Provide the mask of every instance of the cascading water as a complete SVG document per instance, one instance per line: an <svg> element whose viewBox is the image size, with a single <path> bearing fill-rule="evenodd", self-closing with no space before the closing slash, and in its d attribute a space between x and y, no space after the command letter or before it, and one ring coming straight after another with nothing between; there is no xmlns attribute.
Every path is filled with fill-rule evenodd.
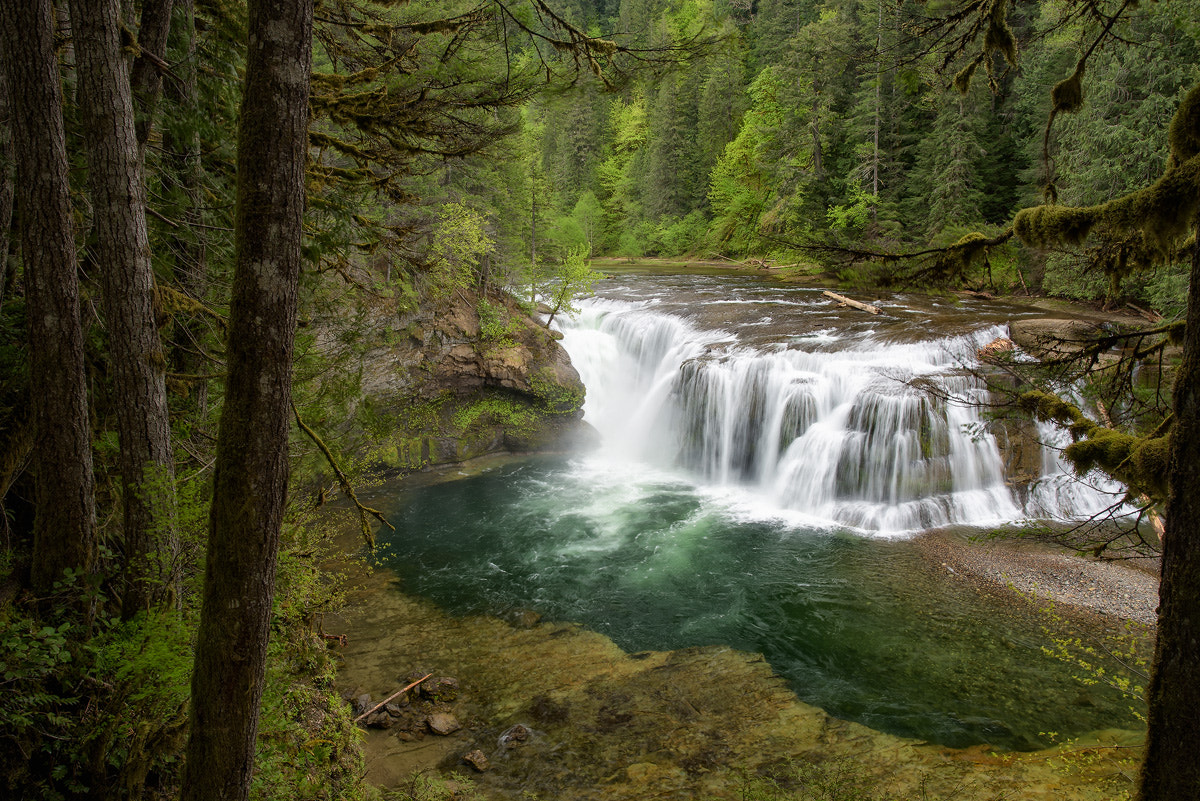
<svg viewBox="0 0 1200 801"><path fill-rule="evenodd" d="M1045 732L1077 733L1131 723L1127 702L1102 684L1082 689L1065 666L1042 652L1046 621L1015 607L1002 608L929 558L916 529L951 524L987 526L1034 517L1066 517L1112 503L1097 491L1069 481L1048 448L1042 478L1020 494L1007 487L997 446L973 402L984 400L983 384L971 373L977 348L1003 332L1004 321L1023 310L911 297L894 300L883 319L838 310L820 294L745 277L688 275L609 280L576 320L563 324L564 344L587 385L586 419L601 432L604 445L594 454L517 461L453 482L401 486L387 513L402 534L381 534L381 545L394 544L397 557L389 563L408 591L431 599L454 614L499 614L525 608L605 633L629 652L718 644L762 654L805 702L884 731L959 746L984 742L1021 749L1046 745Z"/></svg>
<svg viewBox="0 0 1200 801"><path fill-rule="evenodd" d="M745 347L731 331L699 328L686 319L646 303L602 300L587 303L577 319L564 325L564 344L589 390L584 417L600 431L607 457L682 468L708 484L741 490L761 507L880 535L904 534L952 524L995 526L1030 518L1084 518L1113 502L1092 486L1069 479L1052 448L1044 449L1043 480L1036 483L1026 504L1019 503L1006 481L1000 449L980 414L988 391L975 373L978 348L1006 334L1004 326L985 326L970 334L910 342L885 342L868 335L841 342L825 332L807 342Z"/></svg>

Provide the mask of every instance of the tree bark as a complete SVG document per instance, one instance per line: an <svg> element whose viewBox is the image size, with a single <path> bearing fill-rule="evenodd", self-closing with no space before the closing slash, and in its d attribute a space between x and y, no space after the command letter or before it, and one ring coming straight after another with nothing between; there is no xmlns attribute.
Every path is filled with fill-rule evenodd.
<svg viewBox="0 0 1200 801"><path fill-rule="evenodd" d="M194 0L176 0L175 8L179 18L173 29L176 42L171 51L178 54L174 70L176 79L168 82L164 95L173 105L181 119L163 126L164 183L170 187L177 218L185 224L183 230L174 231L169 244L174 282L183 293L200 302L204 301L209 285L206 238L201 227L201 189L203 174L199 128L199 99L196 63L196 37ZM194 375L200 373L202 360L198 353L206 327L193 321L186 321L176 327L170 358L171 368L178 373ZM207 406L207 383L200 383L193 395L194 407L202 417Z"/></svg>
<svg viewBox="0 0 1200 801"><path fill-rule="evenodd" d="M35 452L36 491L31 583L35 592L46 593L67 568L92 572L96 556L92 466L78 282L63 119L63 96L53 38L53 12L51 0L0 3L0 36L13 109L12 128L15 150L21 154L16 172L21 190L20 234L24 258L30 341L30 387L37 441Z"/></svg>
<svg viewBox="0 0 1200 801"><path fill-rule="evenodd" d="M122 48L119 0L71 0L70 9L91 194L95 215L94 224L112 366L120 448L119 465L122 477L124 517L124 569L123 614L128 617L174 595L173 567L178 546L175 532L174 471L165 388L165 362L155 320L154 285L145 215L146 201L140 152L136 142L129 62Z"/></svg>
<svg viewBox="0 0 1200 801"><path fill-rule="evenodd" d="M139 151L143 151L149 139L163 82L163 69L174 0L143 0L138 36L139 53L133 63L130 79L133 97L136 102L135 134Z"/></svg>
<svg viewBox="0 0 1200 801"><path fill-rule="evenodd" d="M8 278L9 253L14 193L13 173L14 167L14 153L12 143L11 120L11 107L4 63L7 55L0 49L0 305L2 305L9 285Z"/></svg>
<svg viewBox="0 0 1200 801"><path fill-rule="evenodd" d="M1197 734L1200 728L1200 561L1200 248L1193 249L1183 355L1174 384L1174 423L1171 437L1166 528L1163 545L1157 636L1154 667L1148 692L1148 730L1145 755L1140 776L1139 801L1177 801L1194 798L1200 790L1200 760L1197 756Z"/></svg>
<svg viewBox="0 0 1200 801"><path fill-rule="evenodd" d="M288 442L293 348L297 311L313 10L312 0L252 0L249 4L248 60L238 135L235 265L227 351L227 384L219 431L202 610L192 680L191 720L182 801L247 798L251 782L277 558L288 478Z"/></svg>

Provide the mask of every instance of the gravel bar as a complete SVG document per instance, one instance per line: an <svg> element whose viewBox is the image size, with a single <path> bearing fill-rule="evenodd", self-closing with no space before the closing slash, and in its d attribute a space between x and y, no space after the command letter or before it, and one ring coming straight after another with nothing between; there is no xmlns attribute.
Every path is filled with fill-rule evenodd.
<svg viewBox="0 0 1200 801"><path fill-rule="evenodd" d="M950 574L1033 600L1050 600L1056 605L1088 615L1099 615L1111 620L1128 620L1147 625L1155 625L1158 602L1158 559L1110 561L1094 559L1026 540L994 539L971 539L958 533L938 530L924 533L917 542L927 557Z"/></svg>

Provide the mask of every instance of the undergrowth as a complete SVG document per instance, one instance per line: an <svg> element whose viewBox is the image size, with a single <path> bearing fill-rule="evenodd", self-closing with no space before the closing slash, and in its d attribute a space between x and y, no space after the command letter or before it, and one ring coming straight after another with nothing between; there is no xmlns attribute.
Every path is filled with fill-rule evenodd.
<svg viewBox="0 0 1200 801"><path fill-rule="evenodd" d="M87 797L111 799L164 799L178 797L187 731L187 709L197 613L195 607L163 608L122 621L100 580L67 572L47 598L17 593L0 604L0 797L33 801ZM321 615L337 606L341 598L338 579L321 570L322 540L298 536L293 526L291 541L281 555L262 709L252 799L356 800L371 795L364 782L358 731L334 688L336 661L314 628ZM17 585L8 559L0 568L0 588Z"/></svg>

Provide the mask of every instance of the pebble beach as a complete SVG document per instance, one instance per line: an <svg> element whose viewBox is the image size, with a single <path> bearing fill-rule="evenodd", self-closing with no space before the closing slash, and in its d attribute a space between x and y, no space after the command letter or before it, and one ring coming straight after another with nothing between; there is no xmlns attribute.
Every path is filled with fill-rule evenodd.
<svg viewBox="0 0 1200 801"><path fill-rule="evenodd" d="M1027 540L1003 539L971 539L953 532L932 531L921 535L917 543L928 559L954 579L974 582L989 590L1024 598L1033 603L1051 602L1064 612L1085 618L1099 616L1110 621L1129 621L1150 626L1155 625L1158 602L1158 559L1105 560L1092 558Z"/></svg>

